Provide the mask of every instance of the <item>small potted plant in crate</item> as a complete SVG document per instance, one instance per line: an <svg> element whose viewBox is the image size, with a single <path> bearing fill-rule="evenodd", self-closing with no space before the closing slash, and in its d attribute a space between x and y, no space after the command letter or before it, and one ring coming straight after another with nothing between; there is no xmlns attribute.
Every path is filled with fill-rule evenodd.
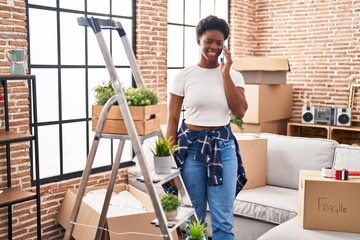
<svg viewBox="0 0 360 240"><path fill-rule="evenodd" d="M171 194L165 194L160 197L161 205L165 213L167 220L169 220L170 221L175 219L178 213L178 208L181 204L181 201L179 200L177 195Z"/></svg>
<svg viewBox="0 0 360 240"><path fill-rule="evenodd" d="M142 135L150 133L160 129L160 122L159 115L160 109L157 105L158 101L158 96L153 90L141 87L139 88L129 88L123 90L127 102L137 131L139 135ZM95 94L96 104L92 106L92 129L94 132L100 117L103 106L115 93L111 81L106 84L104 83L95 88L96 96ZM121 113L119 107L116 102L110 109L107 116L103 132L113 134L127 134L127 130Z"/></svg>
<svg viewBox="0 0 360 240"><path fill-rule="evenodd" d="M185 239L188 240L204 240L206 239L207 231L206 224L200 220L194 220L196 221L192 221L187 227L187 232L189 236Z"/></svg>
<svg viewBox="0 0 360 240"><path fill-rule="evenodd" d="M154 165L155 173L160 174L167 174L171 172L171 168L173 163L172 155L177 149L177 145L174 145L171 139L160 137L156 140L153 150L152 148L151 150L154 155Z"/></svg>

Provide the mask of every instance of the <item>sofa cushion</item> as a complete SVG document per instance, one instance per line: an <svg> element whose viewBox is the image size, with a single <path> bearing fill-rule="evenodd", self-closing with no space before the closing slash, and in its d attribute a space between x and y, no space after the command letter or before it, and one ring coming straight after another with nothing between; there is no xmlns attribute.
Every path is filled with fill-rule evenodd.
<svg viewBox="0 0 360 240"><path fill-rule="evenodd" d="M298 201L298 191L296 190L271 186L262 187L246 190L241 191L237 196L235 201L234 214L260 220L271 223L280 224L289 220L297 215Z"/></svg>
<svg viewBox="0 0 360 240"><path fill-rule="evenodd" d="M261 133L259 137L268 139L267 179L267 184L270 185L289 188L298 189L299 175L299 170L319 170L323 167L331 166L336 146L338 145L337 141L317 138L296 137L273 134Z"/></svg>
<svg viewBox="0 0 360 240"><path fill-rule="evenodd" d="M344 144L339 144L336 148L334 157L333 168L336 169L346 169L352 171L360 171L360 146L352 146Z"/></svg>
<svg viewBox="0 0 360 240"><path fill-rule="evenodd" d="M283 239L290 240L337 240L360 240L360 234L343 232L328 231L303 229L299 217L296 217L282 224L271 229L260 237L258 240L279 240Z"/></svg>

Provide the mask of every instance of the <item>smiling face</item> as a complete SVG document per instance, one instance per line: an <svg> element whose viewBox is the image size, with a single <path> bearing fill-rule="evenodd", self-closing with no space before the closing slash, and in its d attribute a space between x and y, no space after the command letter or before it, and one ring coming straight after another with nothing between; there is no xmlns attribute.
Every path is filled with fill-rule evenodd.
<svg viewBox="0 0 360 240"><path fill-rule="evenodd" d="M219 66L218 59L222 51L224 43L224 35L221 31L217 30L208 30L203 33L201 37L197 39L197 41L201 48L201 57L199 65L200 66L204 68L214 68Z"/></svg>

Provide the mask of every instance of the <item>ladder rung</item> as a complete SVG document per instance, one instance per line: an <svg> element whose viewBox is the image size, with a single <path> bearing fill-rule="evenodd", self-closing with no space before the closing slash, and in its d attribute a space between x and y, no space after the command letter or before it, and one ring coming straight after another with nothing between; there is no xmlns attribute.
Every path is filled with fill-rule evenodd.
<svg viewBox="0 0 360 240"><path fill-rule="evenodd" d="M172 168L171 171L171 173L167 174L157 174L153 171L150 172L150 176L152 180L152 182L156 184L161 185L173 179L178 176L179 176L180 172L180 169L176 168ZM144 182L144 178L145 177L141 176L137 178L138 181L143 182Z"/></svg>
<svg viewBox="0 0 360 240"><path fill-rule="evenodd" d="M123 28L119 22L115 22L114 20L110 19L102 19L96 18L90 17L92 18L79 17L78 20L78 24L81 26L96 28L107 29L114 29L118 30L119 29L123 29Z"/></svg>
<svg viewBox="0 0 360 240"><path fill-rule="evenodd" d="M112 139L127 140L131 140L129 135L111 134L106 134L102 133L100 137L103 138ZM154 136L159 136L160 132L160 130L144 135L138 136L140 141L144 141L149 138L156 137Z"/></svg>
<svg viewBox="0 0 360 240"><path fill-rule="evenodd" d="M178 227L193 215L194 215L195 211L195 208L191 206L180 206L178 209L178 214L175 220L168 221L168 228L176 228ZM151 222L151 223L158 227L159 226L158 219L156 219Z"/></svg>

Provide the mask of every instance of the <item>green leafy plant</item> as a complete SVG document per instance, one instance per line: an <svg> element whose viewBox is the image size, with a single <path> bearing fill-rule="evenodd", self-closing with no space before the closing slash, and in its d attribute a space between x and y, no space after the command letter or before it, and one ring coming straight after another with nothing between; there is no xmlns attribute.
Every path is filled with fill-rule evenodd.
<svg viewBox="0 0 360 240"><path fill-rule="evenodd" d="M147 88L141 87L137 88L128 88L123 90L124 92L125 97L129 106L141 106L156 105L158 102L158 95L152 90ZM96 102L99 105L104 105L108 100L110 98L115 94L111 81L107 82L109 83L104 83L99 85L94 89L96 94L95 96ZM117 102L114 104L118 104Z"/></svg>
<svg viewBox="0 0 360 240"><path fill-rule="evenodd" d="M242 118L236 118L234 114L231 111L230 116L230 123L234 124L240 129L243 131L244 130L243 126L243 122Z"/></svg>
<svg viewBox="0 0 360 240"><path fill-rule="evenodd" d="M99 85L95 88L95 95L96 103L99 105L104 105L108 100L110 98L114 95L115 95L114 89L113 89L111 81L109 81L106 85L105 82L103 84ZM117 102L116 103L117 105Z"/></svg>
<svg viewBox="0 0 360 240"><path fill-rule="evenodd" d="M154 156L170 156L178 149L177 145L174 145L172 139L165 138L159 137L155 143L155 147L151 150L153 152Z"/></svg>
<svg viewBox="0 0 360 240"><path fill-rule="evenodd" d="M154 105L158 103L158 97L156 93L150 89L141 87L139 88L129 88L124 91L124 94L126 99L129 106L143 106Z"/></svg>
<svg viewBox="0 0 360 240"><path fill-rule="evenodd" d="M205 222L203 222L200 220L195 220L197 221L192 221L187 228L187 231L191 238L188 239L195 240L199 240L205 238L207 234L207 230Z"/></svg>
<svg viewBox="0 0 360 240"><path fill-rule="evenodd" d="M176 210L181 204L181 202L176 195L172 194L163 194L160 199L162 207L165 212L170 212Z"/></svg>

